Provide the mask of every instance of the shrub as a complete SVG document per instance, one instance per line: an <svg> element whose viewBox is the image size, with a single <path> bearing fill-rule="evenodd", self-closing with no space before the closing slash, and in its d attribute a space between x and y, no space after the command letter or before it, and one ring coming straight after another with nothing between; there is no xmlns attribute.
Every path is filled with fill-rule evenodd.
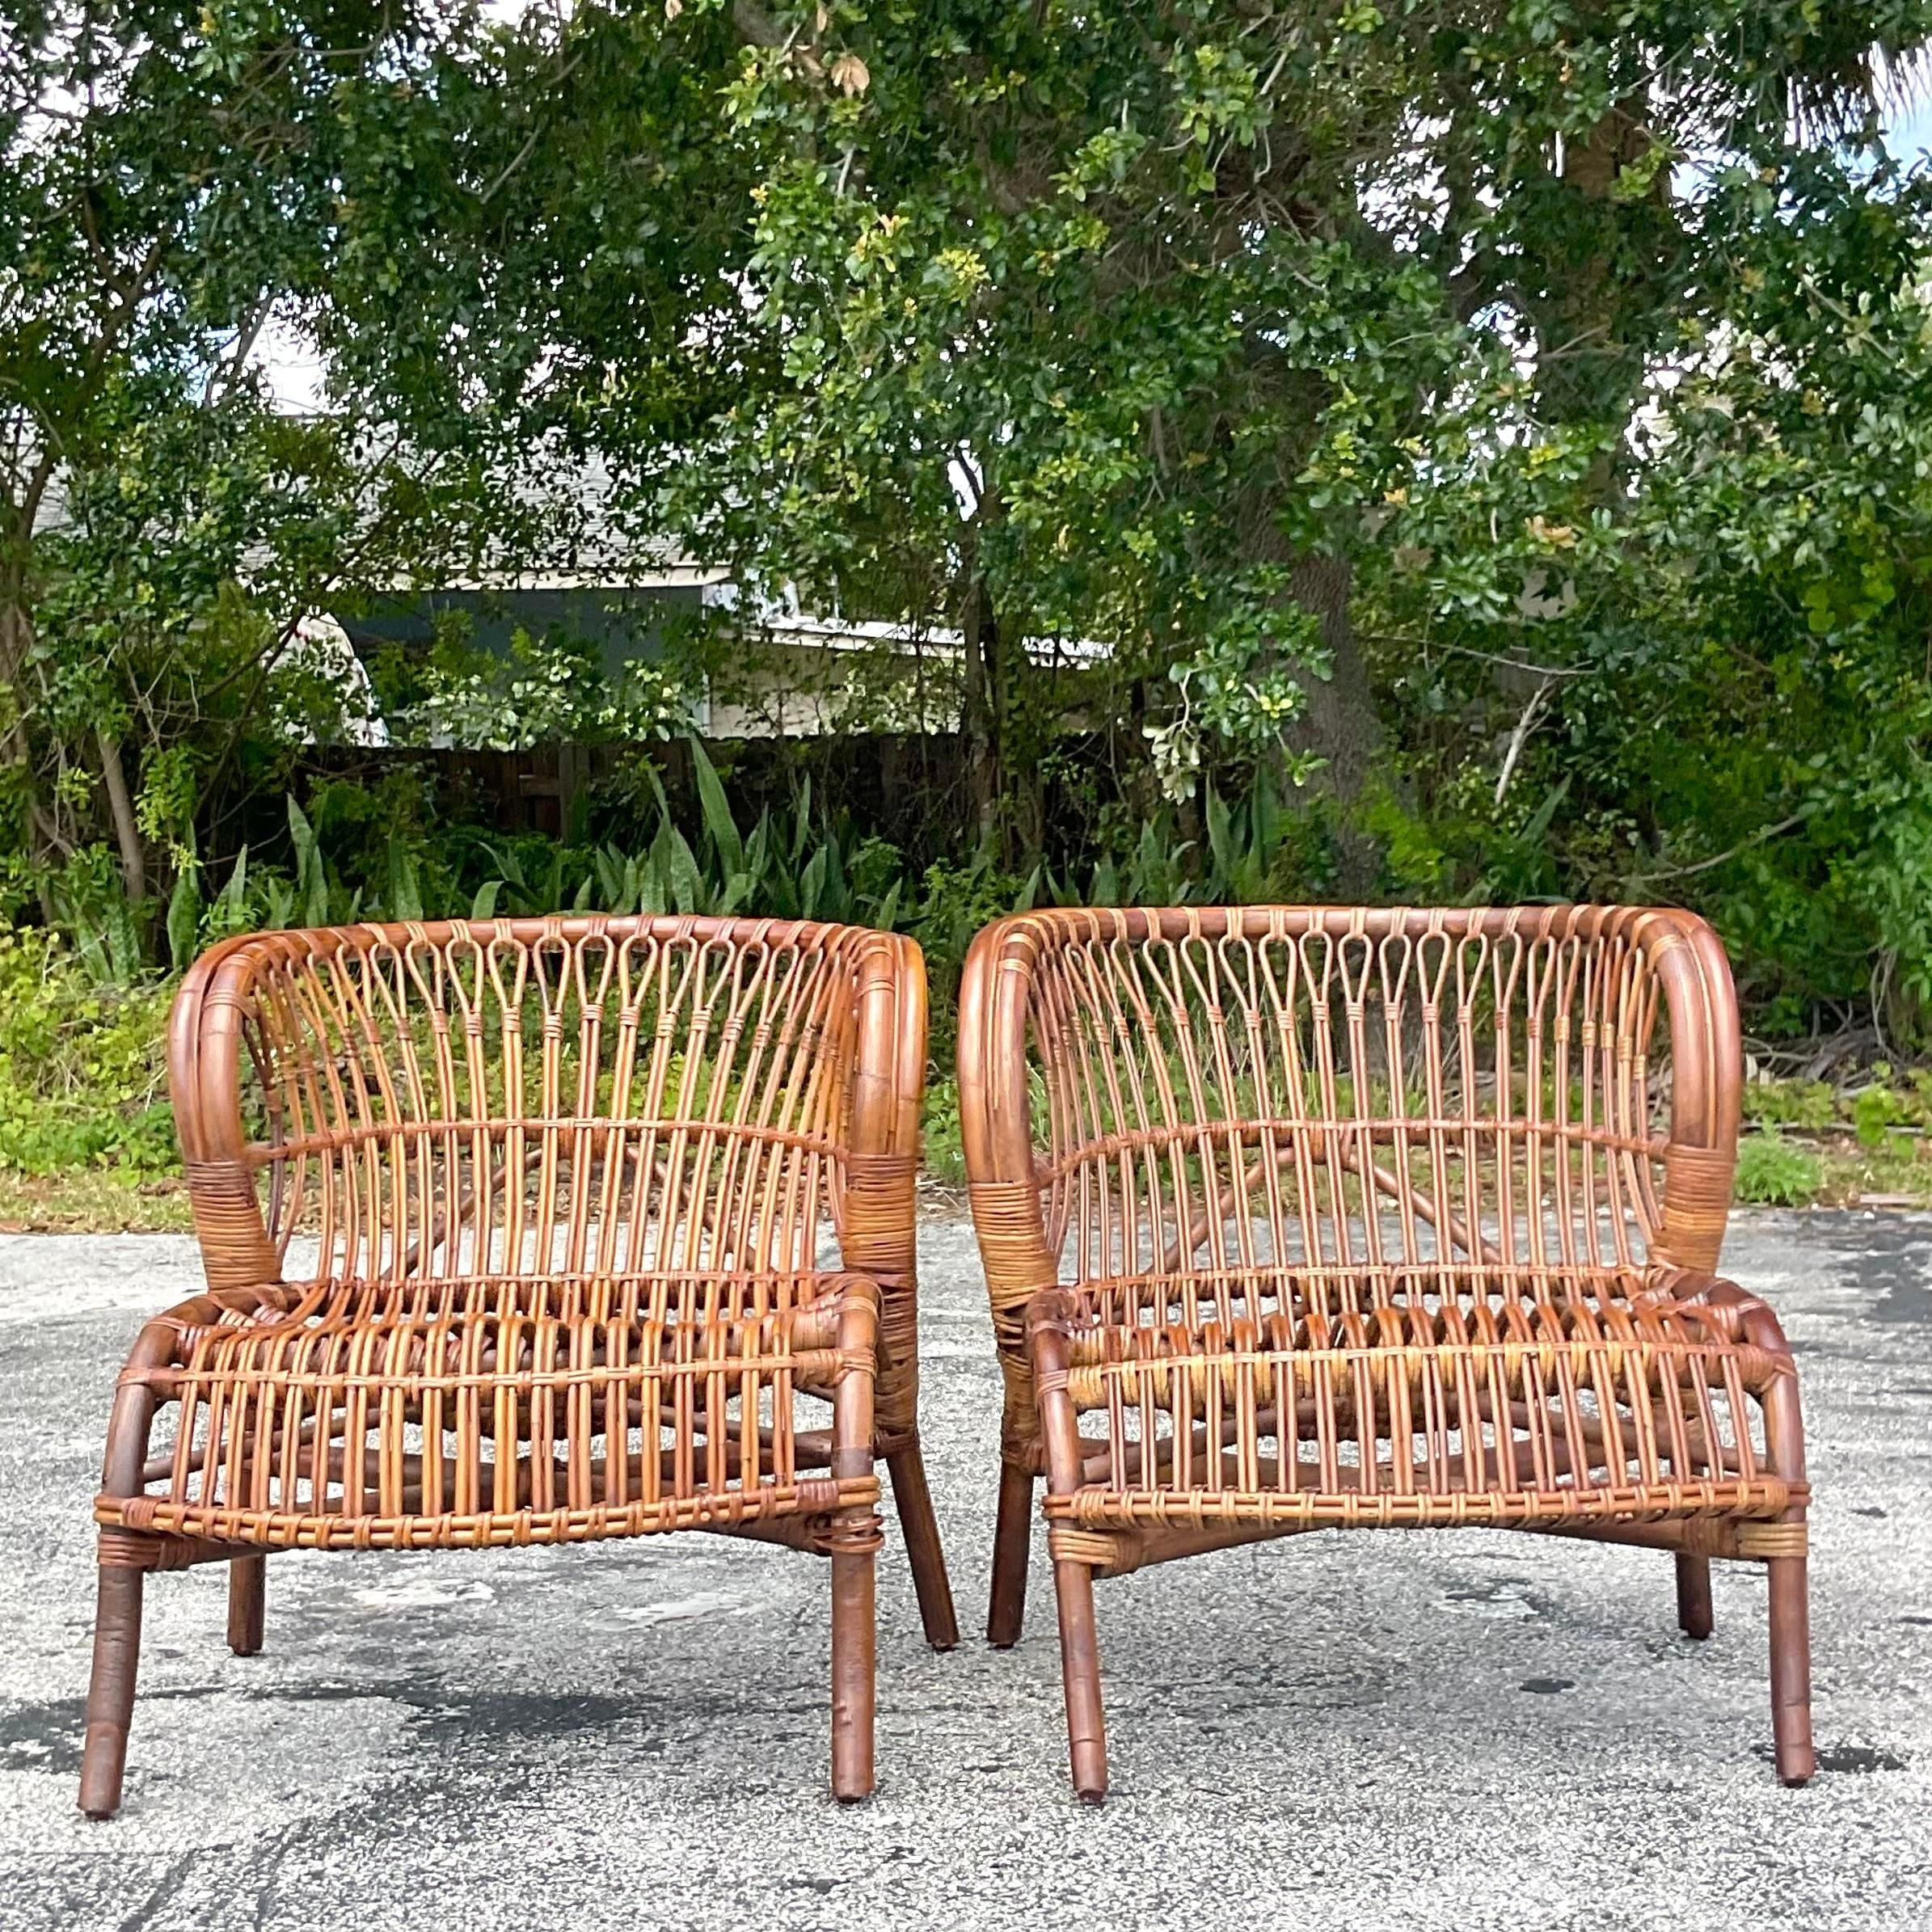
<svg viewBox="0 0 1932 1932"><path fill-rule="evenodd" d="M959 1092L956 1076L945 1075L930 1080L926 1094L922 1126L922 1154L926 1173L947 1187L964 1187L967 1179L964 1154Z"/></svg>
<svg viewBox="0 0 1932 1932"><path fill-rule="evenodd" d="M1746 1135L1740 1142L1735 1187L1739 1199L1762 1204L1794 1206L1807 1205L1819 1192L1823 1178L1820 1163L1814 1154L1773 1130Z"/></svg>
<svg viewBox="0 0 1932 1932"><path fill-rule="evenodd" d="M1906 1118L1908 1109L1901 1097L1895 1094L1888 1082L1891 1068L1883 1062L1873 1067L1874 1082L1853 1097L1850 1116L1858 1143L1870 1152L1886 1146L1890 1128Z"/></svg>
<svg viewBox="0 0 1932 1932"><path fill-rule="evenodd" d="M1841 1116L1838 1095L1829 1084L1822 1081L1756 1080L1747 1082L1743 1093L1742 1112L1749 1122L1774 1131L1785 1126L1816 1129L1828 1128L1837 1124Z"/></svg>
<svg viewBox="0 0 1932 1932"><path fill-rule="evenodd" d="M160 1174L175 1166L177 1153L166 1091L165 1042L169 988L158 982L98 983L72 951L44 931L0 930L0 1166L40 1175L78 1166L116 1165L138 1175Z"/></svg>

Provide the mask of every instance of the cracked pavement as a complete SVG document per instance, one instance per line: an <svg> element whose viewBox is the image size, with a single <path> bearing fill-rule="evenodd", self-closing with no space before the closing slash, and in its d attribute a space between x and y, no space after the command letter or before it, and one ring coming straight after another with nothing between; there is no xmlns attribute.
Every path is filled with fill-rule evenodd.
<svg viewBox="0 0 1932 1932"><path fill-rule="evenodd" d="M0 1927L529 1927L574 1919L664 1928L1251 1925L1283 1928L1724 1928L1753 1917L1785 1927L1920 1932L1932 1909L1932 1217L1820 1213L1738 1217L1724 1268L1778 1308L1799 1358L1811 1439L1816 1723L1824 1769L1810 1789L1786 1792L1771 1773L1761 1571L1715 1565L1716 1635L1698 1646L1676 1633L1669 1563L1658 1554L1479 1532L1314 1537L1225 1551L1100 1584L1098 1597L1115 1794L1099 1813L1076 1805L1067 1782L1050 1580L1036 1536L1028 1627L1018 1650L992 1653L981 1642L999 1390L976 1252L963 1221L926 1225L922 1343L928 1464L967 1641L948 1656L926 1651L891 1523L880 1574L878 1797L847 1809L829 1798L827 1573L794 1552L698 1535L521 1553L280 1555L270 1563L264 1654L237 1660L223 1644L225 1572L209 1568L151 1580L124 1812L91 1825L74 1809L92 1609L91 1495L114 1373L141 1318L200 1287L194 1244L173 1237L0 1238Z"/></svg>

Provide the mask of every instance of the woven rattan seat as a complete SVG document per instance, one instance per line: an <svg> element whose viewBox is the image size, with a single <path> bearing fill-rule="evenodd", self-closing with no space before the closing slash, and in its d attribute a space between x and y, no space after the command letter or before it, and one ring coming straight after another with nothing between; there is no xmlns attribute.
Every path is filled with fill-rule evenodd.
<svg viewBox="0 0 1932 1932"><path fill-rule="evenodd" d="M913 1188L925 1048L924 979L917 948L891 934L770 921L584 917L263 934L217 947L184 980L171 1029L171 1082L209 1289L145 1326L120 1379L97 1503L102 1570L81 1803L97 1816L119 1805L146 1572L217 1559L232 1563L229 1642L242 1655L261 1645L265 1553L282 1549L486 1550L700 1529L780 1542L832 1559L834 1791L849 1799L871 1791L877 1461L888 1462L929 1640L946 1648L957 1636L917 1441Z"/></svg>
<svg viewBox="0 0 1932 1932"><path fill-rule="evenodd" d="M301 1548L445 1548L581 1541L687 1527L717 1528L871 1506L880 1495L876 1475L829 1476L829 1433L799 1437L795 1396L830 1398L844 1374L873 1373L878 1291L856 1276L819 1275L767 1279L501 1277L424 1284L321 1283L195 1299L159 1318L176 1339L167 1363L130 1371L136 1382L180 1404L175 1451L150 1472L166 1488L97 1503L99 1522L180 1538ZM343 1435L365 1445L359 1465L315 1427L317 1416L344 1419ZM447 1452L445 1443L475 1437L484 1448L475 1458Z"/></svg>
<svg viewBox="0 0 1932 1932"><path fill-rule="evenodd" d="M1105 1447L1082 1457L1108 1478L1045 1500L1048 1522L1127 1529L1255 1521L1303 1528L1645 1522L1694 1516L1780 1516L1803 1492L1761 1462L1734 1419L1788 1366L1780 1356L1739 1339L1735 1310L1648 1296L1638 1276L1491 1281L1477 1273L1390 1271L1356 1284L1331 1276L1312 1293L1290 1276L1179 1277L1047 1292L1028 1319L1065 1336L1064 1384L1078 1411L1105 1419ZM1487 1436L1459 1427L1472 1411L1491 1426ZM1492 1424L1508 1417L1511 1437L1500 1450Z"/></svg>
<svg viewBox="0 0 1932 1932"><path fill-rule="evenodd" d="M1045 1474L1076 1788L1096 1800L1107 1787L1092 1580L1219 1546L1314 1529L1491 1526L1657 1546L1676 1555L1681 1626L1708 1635L1711 1556L1761 1559L1770 1567L1777 1762L1788 1782L1810 1776L1803 1460L1793 1360L1770 1310L1715 1273L1736 1153L1740 1057L1730 975L1714 935L1689 915L1596 908L1432 912L1253 908L1028 914L989 929L975 945L962 997L960 1070L967 1162L1006 1382L1003 1476L989 1635L999 1645L1019 1636L1033 1484Z"/></svg>

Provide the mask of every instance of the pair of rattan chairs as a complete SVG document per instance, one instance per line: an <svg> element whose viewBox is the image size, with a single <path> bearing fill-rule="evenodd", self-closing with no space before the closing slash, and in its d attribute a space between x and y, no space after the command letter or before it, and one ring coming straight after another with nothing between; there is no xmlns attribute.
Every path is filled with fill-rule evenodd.
<svg viewBox="0 0 1932 1932"><path fill-rule="evenodd" d="M1810 1776L1804 1463L1793 1360L1765 1304L1715 1276L1738 1131L1739 1031L1727 964L1709 929L1683 913L1593 908L1438 911L1251 908L1035 913L982 932L966 965L958 1031L965 1156L1006 1387L989 1639L1019 1637L1036 1483L1044 1475L1075 1789L1098 1801L1107 1782L1092 1582L1196 1551L1321 1529L1488 1525L1670 1550L1683 1630L1709 1633L1712 1556L1768 1565L1776 1764L1787 1782ZM928 1641L945 1650L958 1634L917 1435L915 1192L927 1015L921 955L903 936L766 920L589 917L269 933L217 947L186 977L171 1023L171 1088L209 1289L143 1327L118 1383L99 1500L99 1603L80 1802L95 1817L119 1806L147 1571L217 1560L230 1565L229 1643L245 1656L262 1644L265 1555L274 1550L479 1549L702 1529L829 1555L832 1588L832 1787L844 1799L871 1791L877 1466L887 1466Z"/></svg>

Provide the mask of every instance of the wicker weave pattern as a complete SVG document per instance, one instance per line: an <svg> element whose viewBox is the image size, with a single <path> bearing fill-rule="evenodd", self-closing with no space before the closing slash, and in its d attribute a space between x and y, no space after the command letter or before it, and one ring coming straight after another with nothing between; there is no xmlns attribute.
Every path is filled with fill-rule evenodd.
<svg viewBox="0 0 1932 1932"><path fill-rule="evenodd" d="M1207 1276L1171 1282L1109 1281L1065 1310L1070 1366L1063 1384L1077 1411L1105 1419L1106 1462L1118 1498L1098 1511L1141 1520L1172 1520L1152 1491L1183 1490L1200 1521L1279 1512L1268 1492L1306 1495L1289 1513L1304 1521L1448 1523L1482 1519L1521 1522L1645 1518L1716 1511L1776 1515L1793 1501L1791 1485L1766 1471L1752 1430L1758 1396L1789 1359L1736 1341L1722 1310L1673 1302L1645 1307L1640 1278L1363 1270L1361 1274Z"/></svg>
<svg viewBox="0 0 1932 1932"><path fill-rule="evenodd" d="M1739 1075L1735 996L1715 936L1688 914L1612 908L1433 911L1253 908L1044 913L1001 922L976 943L962 998L960 1071L967 1158L1007 1390L1003 1487L989 1632L997 1643L1018 1635L1032 1481L1047 1474L1078 1786L1090 1796L1105 1789L1090 1579L1221 1544L1314 1528L1494 1525L1648 1542L1677 1550L1685 1627L1708 1627L1708 1554L1774 1557L1780 1770L1810 1774L1803 1676L1803 1462L1792 1360L1764 1305L1714 1276L1735 1164Z"/></svg>
<svg viewBox="0 0 1932 1932"><path fill-rule="evenodd" d="M141 1571L209 1559L235 1563L230 1640L244 1651L259 1643L261 1550L475 1547L584 1541L695 1527L761 1536L832 1555L834 1599L834 1787L850 1797L871 1788L871 1577L880 1456L889 1461L930 1638L953 1642L951 1602L917 1446L913 1193L925 1026L923 970L909 941L850 929L752 921L588 917L259 934L217 948L184 981L171 1027L171 1082L210 1290L148 1324L120 1380L101 1497L103 1593L82 1804L99 1815L115 1808L124 1751Z"/></svg>
<svg viewBox="0 0 1932 1932"><path fill-rule="evenodd" d="M364 1280L503 1273L795 1271L812 1268L822 1221L836 1221L865 934L815 943L809 929L753 926L709 935L656 922L556 923L534 935L513 927L366 929L367 934L302 935L303 945L245 947L246 980L232 970L207 989L203 1007L217 1016L242 1001L239 1032L259 1076L268 1134L262 1142L208 1150L266 1179L267 1238L283 1254L296 1227L319 1221L322 1277ZM217 1018L209 1053L233 1049Z"/></svg>
<svg viewBox="0 0 1932 1932"><path fill-rule="evenodd" d="M179 1333L179 1365L135 1375L179 1405L163 1495L102 1500L99 1521L200 1538L300 1547L434 1547L579 1540L871 1504L879 1492L874 1475L800 1483L799 1454L823 1467L828 1437L799 1441L795 1420L810 1394L872 1372L877 1290L861 1278L590 1278L444 1280L398 1295L365 1284L329 1293L311 1314L272 1305L239 1317L191 1303L167 1318ZM863 1344L840 1352L841 1318Z"/></svg>

